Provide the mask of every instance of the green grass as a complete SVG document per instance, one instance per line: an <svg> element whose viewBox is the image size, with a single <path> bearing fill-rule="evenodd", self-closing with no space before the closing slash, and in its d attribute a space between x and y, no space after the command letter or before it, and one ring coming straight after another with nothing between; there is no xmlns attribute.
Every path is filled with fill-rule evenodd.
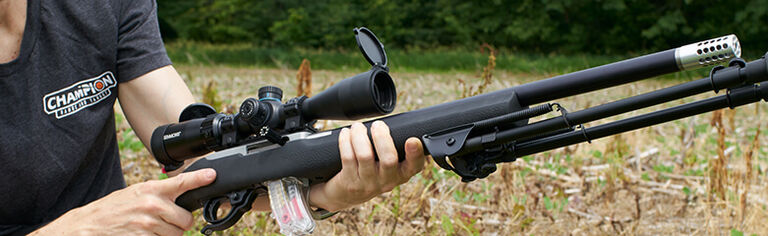
<svg viewBox="0 0 768 236"><path fill-rule="evenodd" d="M278 48L268 48L244 44L214 44L186 41L178 41L166 44L168 54L174 63L189 65L222 65L236 67L274 68L283 69L297 69L304 58L309 59L313 70L353 71L364 71L370 69L369 65L355 46L349 48L332 50L322 49ZM398 72L417 72L440 73L463 72L479 72L488 63L488 54L476 50L456 48L418 49L407 50L394 48L386 48L389 67ZM590 55L586 54L572 55L531 53L500 50L497 55L495 70L516 73L549 74L564 74L635 57L641 55ZM710 67L696 70L666 75L661 78L687 80L704 77L709 73Z"/></svg>
<svg viewBox="0 0 768 236"><path fill-rule="evenodd" d="M355 47L334 50L270 48L259 47L248 44L235 44L221 45L184 41L177 41L166 45L169 56L175 63L203 65L225 65L239 67L281 68L297 69L303 58L309 59L313 69L344 71L348 70L359 71L367 70L370 66ZM388 66L398 71L439 72L455 71L462 72L470 72L481 71L488 61L488 53L483 54L479 50L442 48L425 50L421 49L406 50L400 49L386 48L389 62ZM575 55L541 54L525 53L502 50L497 54L496 69L513 72L532 73L566 73L613 62L632 57L631 55Z"/></svg>

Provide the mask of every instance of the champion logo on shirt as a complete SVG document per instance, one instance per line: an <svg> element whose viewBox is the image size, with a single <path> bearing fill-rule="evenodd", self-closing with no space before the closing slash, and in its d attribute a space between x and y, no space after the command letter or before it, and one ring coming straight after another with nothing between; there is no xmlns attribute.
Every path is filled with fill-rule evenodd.
<svg viewBox="0 0 768 236"><path fill-rule="evenodd" d="M111 95L111 88L116 87L116 80L112 72L108 71L96 77L80 81L63 89L46 94L43 98L43 108L47 115L55 114L56 119L61 119L78 112L83 109L98 103L107 98Z"/></svg>

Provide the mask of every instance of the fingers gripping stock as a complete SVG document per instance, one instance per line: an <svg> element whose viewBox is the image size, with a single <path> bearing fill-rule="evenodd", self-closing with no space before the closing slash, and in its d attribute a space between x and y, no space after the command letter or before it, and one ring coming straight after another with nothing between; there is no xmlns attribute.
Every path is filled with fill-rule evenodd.
<svg viewBox="0 0 768 236"><path fill-rule="evenodd" d="M399 155L404 157L404 143L408 137L421 137L427 154L431 154L440 167L456 172L464 182L486 177L496 170L496 163L513 161L518 157L603 137L725 107L733 107L758 101L768 96L768 66L764 58L747 63L739 59L741 49L736 36L729 35L631 59L416 110L379 118L388 125ZM181 123L162 126L154 131L151 144L153 155L168 168L176 167L185 159L213 151L214 153L191 164L184 172L207 168L217 169L217 179L210 185L186 192L177 198L176 203L190 211L205 206L206 217L227 200L234 207L228 216L221 218L207 217L210 231L226 229L237 221L254 197L265 193L299 197L272 203L273 211L283 206L300 204L284 204L294 199L308 202L300 187L327 181L341 170L337 139L341 128L320 132L311 127L317 119L356 119L387 114L394 109L397 93L388 72L386 55L380 42L368 29L355 29L359 47L373 67L370 71L346 79L313 97L298 97L282 103L282 91L274 87L266 87L259 90L259 99L247 99L235 115L217 114L211 110L192 112ZM705 78L577 111L567 112L564 106L549 101L611 87L669 73L707 66L730 60L728 67L717 67ZM612 116L706 92L726 90L725 95L588 128L584 124ZM530 123L528 119L559 111L556 116ZM304 231L308 231L308 224L298 223ZM363 123L370 127L371 121Z"/></svg>

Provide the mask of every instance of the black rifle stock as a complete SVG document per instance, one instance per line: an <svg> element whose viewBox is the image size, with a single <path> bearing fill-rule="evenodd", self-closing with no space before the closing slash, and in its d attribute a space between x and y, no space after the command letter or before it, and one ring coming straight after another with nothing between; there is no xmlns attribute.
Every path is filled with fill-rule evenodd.
<svg viewBox="0 0 768 236"><path fill-rule="evenodd" d="M748 63L738 58L741 50L734 35L719 38L534 82L378 119L389 125L399 156L404 157L403 145L408 137L419 137L424 144L425 150L441 167L454 171L467 181L485 177L494 171L496 163L514 161L517 157L528 155L637 129L726 107L734 107L768 99L768 67L765 57ZM290 139L282 145L265 145L263 141L247 143L196 161L185 172L208 168L217 170L217 178L212 184L186 192L177 198L176 203L191 212L203 206L208 200L225 197L232 191L261 188L263 182L290 176L308 179L313 184L327 181L341 170L337 139L341 128L322 132L303 131L283 134ZM687 69L711 65L734 57L728 67L719 66L712 69L709 77L570 113L557 104L537 104ZM709 91L727 90L723 95L589 128L581 124ZM560 116L531 123L527 119L549 112L554 109L561 111ZM373 121L364 122L368 128Z"/></svg>

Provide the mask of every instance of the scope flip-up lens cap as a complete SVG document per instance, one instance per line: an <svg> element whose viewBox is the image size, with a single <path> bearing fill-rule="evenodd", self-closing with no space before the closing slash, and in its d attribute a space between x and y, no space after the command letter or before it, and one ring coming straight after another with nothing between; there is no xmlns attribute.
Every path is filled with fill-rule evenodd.
<svg viewBox="0 0 768 236"><path fill-rule="evenodd" d="M377 64L382 67L386 67L387 63L387 57L383 45L375 35L372 31L364 27L354 28L354 31L358 46L366 60L373 66Z"/></svg>

